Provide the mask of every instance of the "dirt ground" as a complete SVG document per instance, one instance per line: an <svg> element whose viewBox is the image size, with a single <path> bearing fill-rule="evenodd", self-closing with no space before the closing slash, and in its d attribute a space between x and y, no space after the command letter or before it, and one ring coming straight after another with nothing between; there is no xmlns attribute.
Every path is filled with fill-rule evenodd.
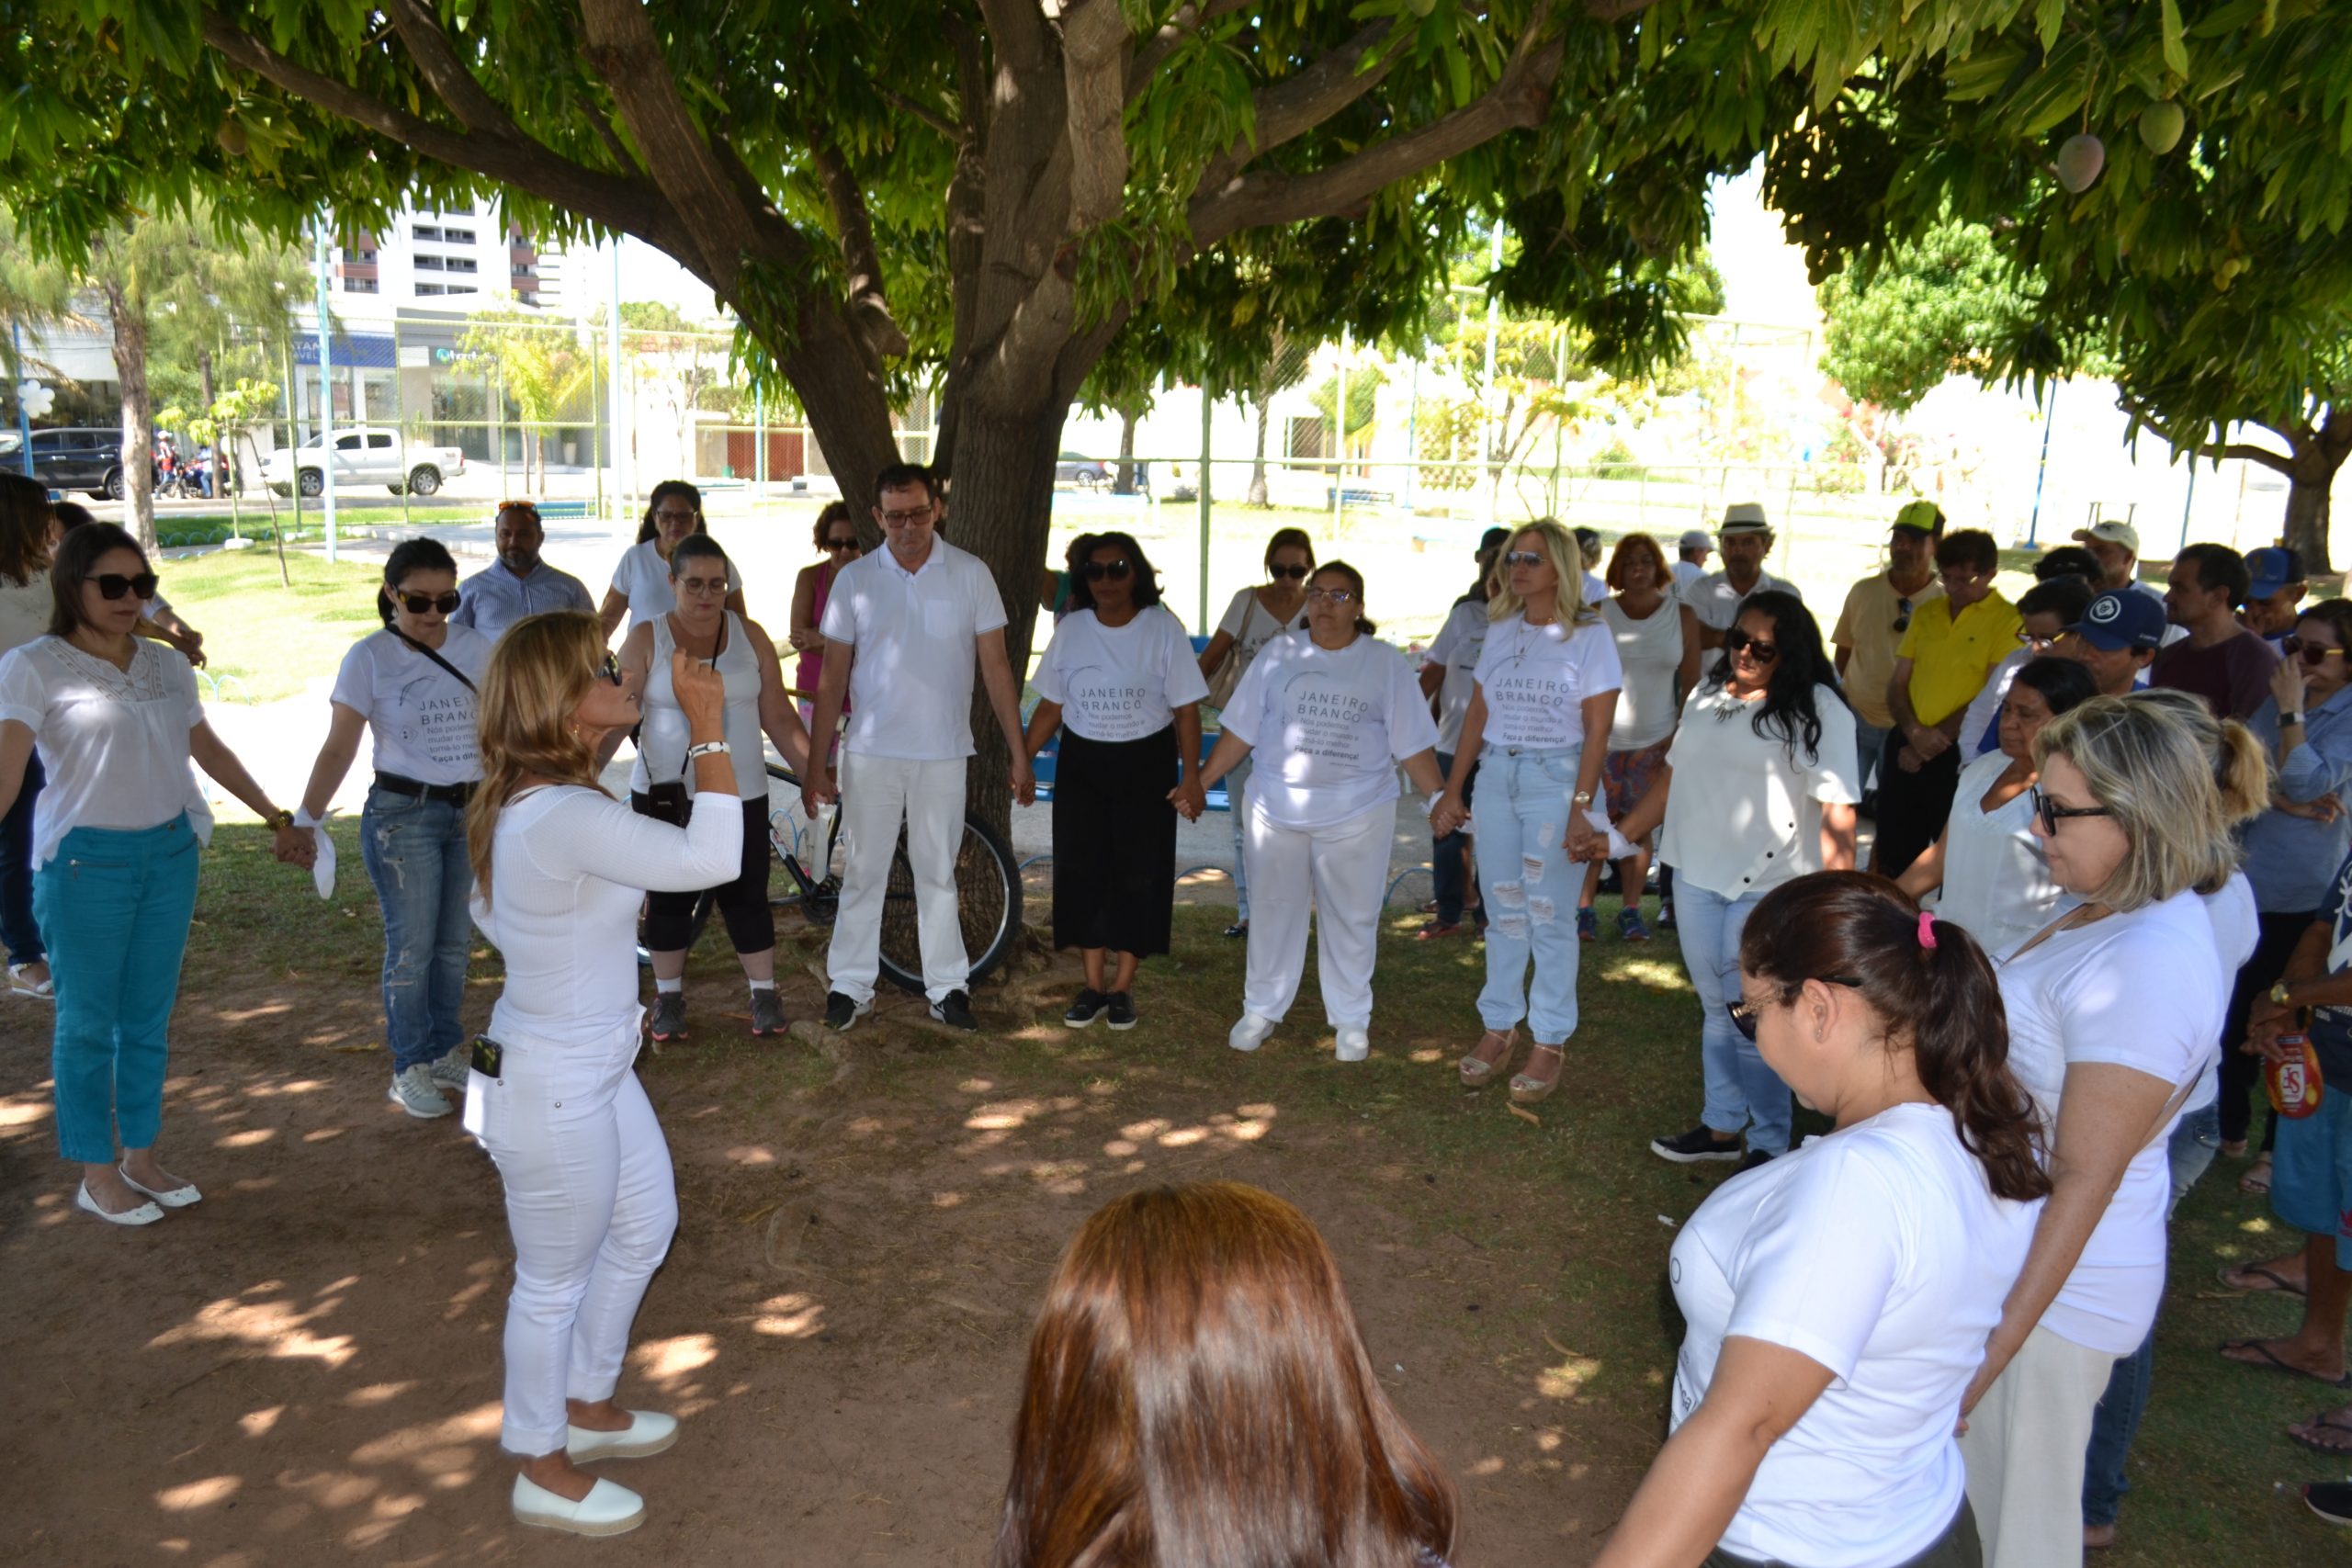
<svg viewBox="0 0 2352 1568"><path fill-rule="evenodd" d="M684 1217L674 1247L644 1303L620 1397L684 1415L684 1439L662 1457L605 1469L649 1497L648 1524L602 1544L513 1526L498 1431L500 1333L512 1259L492 1167L451 1119L419 1123L389 1104L373 995L337 978L224 989L192 975L179 1014L163 1149L207 1200L143 1232L115 1231L75 1213L51 1126L46 1010L0 1005L0 1360L12 1391L11 1473L0 1501L0 1562L259 1568L351 1560L387 1565L570 1562L935 1564L980 1562L991 1538L1029 1323L1058 1250L1085 1213L1135 1184L1231 1176L1299 1202L1335 1246L1371 1349L1400 1408L1462 1483L1461 1564L1584 1562L1615 1517L1659 1437L1668 1339L1650 1366L1611 1368L1635 1399L1576 1398L1591 1365L1519 1309L1559 1264L1480 1245L1476 1222L1508 1199L1419 1156L1369 1117L1293 1114L1251 1094L1250 1063L1186 1046L1156 1070L1050 1074L1016 1036L1040 1024L1050 971L983 994L980 1037L941 1036L901 998L844 1043L815 1034L772 1046L737 1040L736 992L717 978L693 991L702 1039L640 1064L672 1145ZM820 1007L812 981L788 978L795 1017ZM1143 1054L1150 1031L1111 1039ZM1430 1089L1452 1072L1430 1056Z"/></svg>

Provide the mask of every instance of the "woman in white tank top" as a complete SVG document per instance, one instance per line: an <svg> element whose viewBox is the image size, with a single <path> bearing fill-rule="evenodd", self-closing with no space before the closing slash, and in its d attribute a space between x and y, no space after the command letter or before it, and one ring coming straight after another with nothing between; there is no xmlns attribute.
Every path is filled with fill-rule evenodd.
<svg viewBox="0 0 2352 1568"><path fill-rule="evenodd" d="M809 738L787 694L775 647L757 623L725 608L733 570L720 547L704 534L681 540L669 562L677 607L634 628L621 647L620 668L640 689L643 716L631 782L632 806L641 815L683 824L694 809L688 722L675 697L671 676L673 650L714 666L725 681L725 734L732 755L744 830L739 874L712 891L750 985L752 1035L780 1034L787 1023L774 979L775 920L767 897L768 780L761 760L763 733L795 770L806 765ZM684 975L698 891L650 894L644 932L658 987L649 1026L656 1043L685 1036Z"/></svg>

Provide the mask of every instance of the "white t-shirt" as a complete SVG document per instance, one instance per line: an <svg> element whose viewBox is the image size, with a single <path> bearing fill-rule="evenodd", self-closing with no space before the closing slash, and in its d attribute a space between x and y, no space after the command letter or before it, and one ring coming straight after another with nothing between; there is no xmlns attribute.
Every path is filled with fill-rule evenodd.
<svg viewBox="0 0 2352 1568"><path fill-rule="evenodd" d="M1258 599L1256 588L1244 588L1234 594L1217 626L1216 631L1234 637L1234 656L1239 660L1244 672L1266 642L1287 632L1303 631L1309 622L1304 602L1295 615L1287 621L1277 621Z"/></svg>
<svg viewBox="0 0 2352 1568"><path fill-rule="evenodd" d="M1588 606L1596 605L1608 597L1608 592L1604 580L1600 574L1588 570L1583 573L1582 581L1585 602Z"/></svg>
<svg viewBox="0 0 2352 1568"><path fill-rule="evenodd" d="M1755 584L1744 594L1732 586L1725 571L1707 574L1682 589L1682 602L1690 605L1702 625L1719 631L1728 629L1736 620L1740 605L1751 594L1767 591L1783 592L1803 598L1795 584L1774 577L1768 572L1760 572Z"/></svg>
<svg viewBox="0 0 2352 1568"><path fill-rule="evenodd" d="M2199 897L2212 928L2216 953L2233 988L2237 973L2252 956L2259 938L2258 903L2252 884L2244 870L2234 872L2219 890ZM2206 1073L2181 1106L2184 1116L2213 1104L2219 1098L2219 1073Z"/></svg>
<svg viewBox="0 0 2352 1568"><path fill-rule="evenodd" d="M1601 600L1599 614L1612 637L1622 673L1622 690L1607 748L1612 752L1638 750L1657 743L1672 732L1679 714L1674 685L1684 652L1679 603L1668 596L1646 618L1631 618L1613 597Z"/></svg>
<svg viewBox="0 0 2352 1568"><path fill-rule="evenodd" d="M1681 596L1683 591L1703 580L1708 574L1704 567L1700 564L1678 558L1671 565L1678 597Z"/></svg>
<svg viewBox="0 0 2352 1568"><path fill-rule="evenodd" d="M369 725L376 769L435 786L478 781L484 775L479 754L476 694L387 628L360 639L344 656L330 700L362 715ZM493 646L488 637L469 627L450 624L437 653L479 687Z"/></svg>
<svg viewBox="0 0 2352 1568"><path fill-rule="evenodd" d="M48 570L44 568L32 571L22 585L0 576L0 654L4 654L45 634L53 610L53 596Z"/></svg>
<svg viewBox="0 0 2352 1568"><path fill-rule="evenodd" d="M1954 1433L1960 1404L2030 1246L2039 1205L1996 1199L1979 1162L1962 1146L1951 1113L1940 1106L1907 1102L1821 1137L1718 1187L1683 1227L1671 1248L1670 1278L1688 1326L1677 1364L1671 1423L1679 1427L1705 1395L1728 1336L1793 1349L1834 1374L1819 1399L1768 1450L1720 1545L1738 1556L1824 1568L1873 1568L1907 1560L1930 1546L1961 1508L1966 1474Z"/></svg>
<svg viewBox="0 0 2352 1568"><path fill-rule="evenodd" d="M32 729L48 780L35 806L33 865L46 864L74 827L143 831L202 808L203 796L190 771L189 734L205 718L192 669L179 652L137 637L128 671L77 649L60 637L44 636L0 657L0 720L16 720Z"/></svg>
<svg viewBox="0 0 2352 1568"><path fill-rule="evenodd" d="M1305 830L1340 823L1401 794L1396 763L1436 745L1435 727L1411 666L1393 646L1370 636L1359 636L1342 649L1325 650L1306 635L1270 641L1244 674L1222 716L1226 730L1252 746L1255 767L1248 794L1250 804L1278 827Z"/></svg>
<svg viewBox="0 0 2352 1568"><path fill-rule="evenodd" d="M1691 884L1731 898L1761 891L1822 868L1820 835L1823 805L1856 803L1860 797L1854 717L1834 688L1816 684L1813 698L1821 727L1818 750L1808 755L1800 732L1793 746L1776 732L1757 735L1753 719L1761 701L1747 703L1703 682L1686 700L1668 760L1674 771L1664 825L1663 859Z"/></svg>
<svg viewBox="0 0 2352 1568"><path fill-rule="evenodd" d="M946 761L973 755L969 711L977 665L977 638L1008 624L1002 597L988 568L972 555L936 536L920 571L909 572L886 546L842 568L832 581L820 630L829 641L852 647L849 726L842 744L851 752L904 760Z"/></svg>
<svg viewBox="0 0 2352 1568"><path fill-rule="evenodd" d="M1964 714L1957 743L1964 759L1991 754L1998 750L1997 733L1993 728L2018 668L2038 655L2030 648L2021 646L1996 667ZM1989 732L1995 736L1991 748L1985 748L1983 743Z"/></svg>
<svg viewBox="0 0 2352 1568"><path fill-rule="evenodd" d="M1981 808L1982 798L2009 765L2010 758L1997 750L1971 761L1961 773L1948 821L1942 886L1936 907L1939 918L1962 926L1988 954L2006 952L2055 919L2066 896L2051 876L2046 858L2030 830L2032 811L2030 789L1988 813Z"/></svg>
<svg viewBox="0 0 2352 1568"><path fill-rule="evenodd" d="M659 555L658 540L649 539L628 549L616 565L610 586L627 600L629 618L624 632L634 630L638 625L667 614L676 607L674 590L671 581L671 565ZM742 586L739 571L730 560L728 567L728 580L730 592L740 592Z"/></svg>
<svg viewBox="0 0 2352 1568"><path fill-rule="evenodd" d="M1436 638L1423 655L1423 668L1438 667L1445 671L1438 689L1437 750L1449 755L1458 750L1463 724L1476 685L1476 669L1490 626L1487 602L1473 598L1454 604Z"/></svg>
<svg viewBox="0 0 2352 1568"><path fill-rule="evenodd" d="M1585 699L1621 689L1623 682L1615 640L1599 618L1572 626L1556 621L1542 626L1529 625L1522 612L1491 624L1474 674L1486 704L1485 755L1502 748L1553 750L1582 747L1586 733L1580 705Z"/></svg>
<svg viewBox="0 0 2352 1568"><path fill-rule="evenodd" d="M1104 627L1092 609L1072 613L1058 624L1032 681L1042 698L1061 705L1064 726L1086 739L1102 742L1129 741L1152 737L1173 723L1175 708L1204 701L1208 690L1182 623L1164 604L1143 607L1125 626Z"/></svg>
<svg viewBox="0 0 2352 1568"><path fill-rule="evenodd" d="M2053 1133L2067 1067L2086 1063L2123 1066L2154 1077L2172 1090L2207 1072L2216 1061L2231 978L2214 947L2215 928L2197 893L2186 890L2164 902L2054 934L2030 949L2007 956L1996 966L2010 1029L2009 1064ZM2041 1319L2041 1325L2077 1345L2119 1356L2136 1350L2152 1324L2164 1284L2170 1179L2165 1145L2177 1111L2135 1156L2075 1267Z"/></svg>

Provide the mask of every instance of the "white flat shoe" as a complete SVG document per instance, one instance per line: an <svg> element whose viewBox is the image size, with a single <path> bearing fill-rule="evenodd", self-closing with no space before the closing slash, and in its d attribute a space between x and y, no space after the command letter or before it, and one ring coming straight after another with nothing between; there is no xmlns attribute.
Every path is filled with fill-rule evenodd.
<svg viewBox="0 0 2352 1568"><path fill-rule="evenodd" d="M1228 1045L1237 1051L1253 1052L1259 1049L1278 1025L1276 1021L1246 1012L1228 1033Z"/></svg>
<svg viewBox="0 0 2352 1568"><path fill-rule="evenodd" d="M598 1478L587 1496L576 1504L517 1473L513 1493L513 1511L517 1523L589 1537L611 1537L631 1531L645 1520L643 1499L637 1494L608 1480Z"/></svg>
<svg viewBox="0 0 2352 1568"><path fill-rule="evenodd" d="M1368 1030L1361 1027L1344 1027L1338 1030L1336 1035L1336 1055L1340 1062L1359 1062L1367 1059L1369 1049Z"/></svg>
<svg viewBox="0 0 2352 1568"><path fill-rule="evenodd" d="M650 1457L672 1448L678 1437L679 1424L675 1417L655 1412L630 1411L630 1427L616 1431L595 1431L574 1426L568 1427L567 1453L576 1461Z"/></svg>
<svg viewBox="0 0 2352 1568"><path fill-rule="evenodd" d="M201 1200L202 1193L193 1183L168 1190L159 1190L148 1187L130 1176L127 1169L119 1167L118 1170L123 1180L135 1190L153 1200L165 1209L179 1209L194 1205Z"/></svg>
<svg viewBox="0 0 2352 1568"><path fill-rule="evenodd" d="M152 1201L120 1213L108 1212L93 1198L85 1183L78 1189L75 1201L77 1207L112 1224L127 1226L142 1226L162 1220L164 1216L164 1210Z"/></svg>

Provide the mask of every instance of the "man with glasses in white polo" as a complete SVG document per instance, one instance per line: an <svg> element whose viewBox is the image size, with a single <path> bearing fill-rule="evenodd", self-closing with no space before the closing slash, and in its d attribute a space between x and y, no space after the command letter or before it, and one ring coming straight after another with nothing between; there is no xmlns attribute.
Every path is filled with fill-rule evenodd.
<svg viewBox="0 0 2352 1568"><path fill-rule="evenodd" d="M968 998L969 963L962 940L955 874L965 806L972 689L977 668L1011 754L1010 787L1022 806L1034 801L1034 781L1023 739L1018 693L1002 631L1008 620L1001 590L983 562L937 536L940 494L932 472L921 465L893 464L877 475L875 515L886 546L842 568L833 581L819 630L828 643L810 733L830 736L850 699L838 789L820 748L813 748L803 783L803 805L813 817L825 803L840 801L849 853L828 960L827 1027L843 1032L870 1010L878 970L880 930L890 864L902 822L914 883L925 990L933 1020L967 1032L977 1028Z"/></svg>

